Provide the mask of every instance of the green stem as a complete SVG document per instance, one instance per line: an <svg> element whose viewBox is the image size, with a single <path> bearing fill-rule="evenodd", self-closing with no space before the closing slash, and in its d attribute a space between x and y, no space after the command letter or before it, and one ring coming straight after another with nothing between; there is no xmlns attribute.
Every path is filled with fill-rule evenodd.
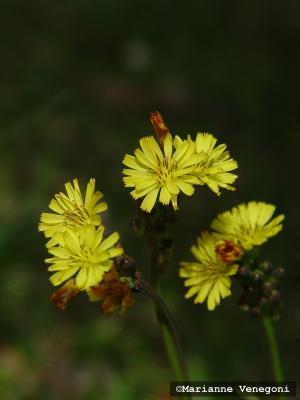
<svg viewBox="0 0 300 400"><path fill-rule="evenodd" d="M280 383L284 381L283 373L282 368L279 351L277 342L273 325L272 320L268 317L263 317L262 320L265 331L269 346L271 357L273 368L274 376L277 383ZM280 396L281 400L285 398L285 396Z"/></svg>
<svg viewBox="0 0 300 400"><path fill-rule="evenodd" d="M141 285L145 292L151 297L155 304L157 319L161 329L162 336L171 367L173 368L175 376L178 381L189 381L188 377L187 366L184 354L179 337L177 328L175 324L172 316L169 310L159 294L159 285L160 277L169 263L169 259L172 251L172 242L167 230L167 224L173 221L167 208L158 206L150 216L145 213L143 214L145 227L146 237L151 252L150 269L150 284L141 279ZM182 400L187 397L185 395Z"/></svg>
<svg viewBox="0 0 300 400"><path fill-rule="evenodd" d="M152 299L155 304L157 312L158 319L160 323L161 328L164 341L170 362L174 370L176 378L178 381L188 380L187 368L183 351L176 326L172 316L169 310L164 302L157 292L155 291L149 283L142 279L141 280L141 284L142 288L147 295Z"/></svg>

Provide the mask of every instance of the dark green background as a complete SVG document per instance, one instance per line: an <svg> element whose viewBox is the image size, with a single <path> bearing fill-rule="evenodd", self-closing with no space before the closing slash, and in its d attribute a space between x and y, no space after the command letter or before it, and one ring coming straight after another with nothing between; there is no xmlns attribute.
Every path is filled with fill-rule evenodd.
<svg viewBox="0 0 300 400"><path fill-rule="evenodd" d="M192 379L197 380L272 380L268 350L261 325L235 307L240 288L233 286L234 294L210 314L206 308L184 300L184 288L178 277L178 260L188 259L190 246L199 232L207 227L215 214L243 201L262 200L276 204L279 212L286 215L283 232L263 247L264 255L286 268L287 274L282 286L283 314L277 330L287 380L296 379L299 372L299 297L299 226L298 167L299 125L296 117L299 112L299 67L300 7L298 1L121 1L32 1L3 0L1 4L0 23L0 88L0 279L1 346L0 351L0 398L5 400L24 399L89 399L166 399L172 372L168 366L152 306L142 293L138 296L135 307L122 319L104 319L99 316L97 304L89 303L84 295L77 297L65 312L58 312L48 300L53 291L43 261L46 255L43 236L37 232L39 213L45 211L52 195L61 190L65 181L77 176L83 186L94 176L110 207L104 221L109 231L118 230L128 253L136 257L143 272L147 275L148 254L143 243L131 230L129 223L136 213L136 205L121 182L122 159L125 153L132 153L140 137L154 133L147 117L152 110L160 109L173 133L183 134L210 131L228 145L232 155L239 163L237 192L224 192L220 199L206 188L198 189L196 195L182 201L174 234L176 247L172 264L162 283L164 295L177 320L188 355Z"/></svg>

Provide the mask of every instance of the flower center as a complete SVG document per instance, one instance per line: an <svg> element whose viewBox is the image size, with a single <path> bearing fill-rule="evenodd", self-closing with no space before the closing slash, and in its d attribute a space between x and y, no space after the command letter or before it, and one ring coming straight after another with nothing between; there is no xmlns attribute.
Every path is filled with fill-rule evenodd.
<svg viewBox="0 0 300 400"><path fill-rule="evenodd" d="M204 154L205 154L205 158L201 161L195 166L195 170L197 171L197 174L201 173L207 169L211 168L213 166L214 162L213 160L208 158L208 154L203 152L201 153Z"/></svg>
<svg viewBox="0 0 300 400"><path fill-rule="evenodd" d="M86 209L83 207L78 206L76 203L73 203L73 209L71 210L66 210L64 213L65 221L64 221L67 226L77 226L79 225L83 226L89 223L90 220L90 216Z"/></svg>
<svg viewBox="0 0 300 400"><path fill-rule="evenodd" d="M160 183L163 184L172 176L172 174L177 167L177 162L173 160L168 158L164 158L163 160L159 162L159 166L156 172Z"/></svg>

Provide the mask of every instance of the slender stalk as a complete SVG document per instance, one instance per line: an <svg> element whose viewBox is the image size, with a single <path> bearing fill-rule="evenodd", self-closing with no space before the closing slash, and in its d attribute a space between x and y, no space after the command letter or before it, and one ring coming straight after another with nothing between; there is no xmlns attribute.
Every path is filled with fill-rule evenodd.
<svg viewBox="0 0 300 400"><path fill-rule="evenodd" d="M273 325L272 320L268 317L263 317L262 320L266 335L269 346L270 352L273 368L274 376L277 383L280 383L284 381L283 373L280 356L277 342ZM282 395L278 398L284 399L286 397Z"/></svg>
<svg viewBox="0 0 300 400"><path fill-rule="evenodd" d="M140 283L141 287L144 293L146 293L151 299L155 303L157 310L159 310L160 315L161 327L165 344L171 364L174 370L176 377L177 381L188 381L188 374L186 362L178 333L177 328L174 321L172 316L168 308L163 300L160 296L153 288L149 283L142 279L141 278ZM257 400L259 399L255 396L240 395L241 398L247 400ZM161 317L165 320L163 321Z"/></svg>
<svg viewBox="0 0 300 400"><path fill-rule="evenodd" d="M158 318L161 326L163 337L167 351L170 362L174 370L177 380L183 381L188 379L187 367L183 351L179 337L177 328L173 318L168 308L163 300L159 295L149 283L142 279L141 280L141 285L144 292L152 299L156 306Z"/></svg>

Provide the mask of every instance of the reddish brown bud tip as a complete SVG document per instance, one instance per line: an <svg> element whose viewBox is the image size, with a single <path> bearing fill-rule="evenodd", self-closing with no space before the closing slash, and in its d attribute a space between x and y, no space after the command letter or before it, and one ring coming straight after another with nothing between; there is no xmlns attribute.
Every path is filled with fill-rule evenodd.
<svg viewBox="0 0 300 400"><path fill-rule="evenodd" d="M227 264L230 264L241 259L243 252L242 247L230 240L224 240L224 241L216 245L216 252L223 262Z"/></svg>
<svg viewBox="0 0 300 400"><path fill-rule="evenodd" d="M150 120L153 126L157 136L158 140L161 145L163 145L164 141L165 138L168 133L170 133L169 129L166 125L159 111L155 111L155 112L150 113Z"/></svg>
<svg viewBox="0 0 300 400"><path fill-rule="evenodd" d="M79 293L79 289L75 286L74 279L70 279L72 280L67 281L67 283L55 292L51 297L51 301L55 304L58 309L64 310L69 301Z"/></svg>

